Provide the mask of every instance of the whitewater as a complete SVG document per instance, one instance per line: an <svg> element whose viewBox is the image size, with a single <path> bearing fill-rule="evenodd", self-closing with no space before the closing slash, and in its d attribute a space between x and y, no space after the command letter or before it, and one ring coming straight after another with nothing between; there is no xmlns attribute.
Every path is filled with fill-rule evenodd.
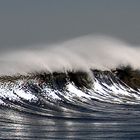
<svg viewBox="0 0 140 140"><path fill-rule="evenodd" d="M0 139L110 139L139 139L140 135L140 70L139 72L140 66L139 60L140 48L114 38L103 36L95 36L91 35L52 44L42 44L33 46L29 49L2 52L0 56Z"/></svg>

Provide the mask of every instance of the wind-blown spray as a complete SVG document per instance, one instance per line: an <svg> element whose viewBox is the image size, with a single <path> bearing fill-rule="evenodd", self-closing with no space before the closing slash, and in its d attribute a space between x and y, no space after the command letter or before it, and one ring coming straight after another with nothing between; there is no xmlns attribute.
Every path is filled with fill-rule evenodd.
<svg viewBox="0 0 140 140"><path fill-rule="evenodd" d="M115 68L119 65L128 65L128 64L135 68L140 68L140 62L139 64L140 54L140 49L137 47L132 46L128 44L112 38L103 36L95 36L89 35L91 36L86 36L77 38L67 41L55 44L49 45L40 45L36 46L40 49L35 49L33 48L29 50L28 49L20 50L15 50L1 54L0 55L0 75L7 75L21 73L19 74L24 74L35 71L46 71L50 72L57 71L78 70L85 71L89 71L90 68L97 69L110 69Z"/></svg>

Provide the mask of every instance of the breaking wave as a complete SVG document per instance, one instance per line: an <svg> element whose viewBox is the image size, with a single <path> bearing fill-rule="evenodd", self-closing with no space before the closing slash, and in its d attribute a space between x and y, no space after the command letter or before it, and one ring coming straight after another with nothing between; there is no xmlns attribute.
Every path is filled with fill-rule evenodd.
<svg viewBox="0 0 140 140"><path fill-rule="evenodd" d="M6 107L16 110L36 114L51 117L53 116L62 117L62 112L64 117L69 117L76 116L86 111L95 111L95 106L105 103L110 104L125 104L129 105L140 104L140 70L139 72L140 65L138 61L140 49L138 48L133 48L127 44L117 40L104 37L98 37L88 36L57 44L48 46L47 49L42 47L40 50L22 50L1 54L0 59L1 68L0 73L1 74L0 81L0 105ZM126 65L131 65L132 67L128 66ZM72 116L68 116L72 113Z"/></svg>
<svg viewBox="0 0 140 140"><path fill-rule="evenodd" d="M139 58L140 49L131 45L114 39L103 37L98 37L88 36L52 45L38 45L39 49L23 50L15 50L11 52L0 53L0 133L0 139L80 139L87 139L87 135L90 139L101 138L128 138L126 139L139 137L140 111L140 67ZM85 127L86 124L89 127Z"/></svg>
<svg viewBox="0 0 140 140"><path fill-rule="evenodd" d="M119 104L126 104L130 105L136 104L140 104L140 94L139 90L140 86L137 80L139 80L140 74L139 70L134 70L130 66L125 67L121 67L110 71L106 71L96 70L91 69L90 72L77 71L57 72L50 73L42 72L31 73L26 75L8 76L0 76L0 102L1 106L3 106L17 110L23 112L50 117L61 117L72 118L78 117L79 114L84 114L87 110L86 115L89 116L88 111L95 111L95 106L100 103ZM72 116L69 114L73 114Z"/></svg>

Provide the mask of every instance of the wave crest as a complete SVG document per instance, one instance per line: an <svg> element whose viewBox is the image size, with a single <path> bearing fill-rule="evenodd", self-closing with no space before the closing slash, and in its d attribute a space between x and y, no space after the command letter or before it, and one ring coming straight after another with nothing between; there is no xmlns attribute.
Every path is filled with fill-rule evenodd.
<svg viewBox="0 0 140 140"><path fill-rule="evenodd" d="M68 71L64 73L62 72L57 72L49 73L43 72L31 73L27 75L8 76L4 76L0 77L0 95L1 103L7 105L11 104L11 102L15 104L22 102L27 102L36 106L40 105L46 107L51 105L55 106L55 104L62 108L68 103L73 105L78 103L83 104L83 103L90 104L92 101L97 100L100 102L123 104L139 104L140 102L139 83L134 83L133 81L135 77L139 80L138 76L140 76L140 72L138 70L134 70L129 67L124 67L122 68L118 68L114 70L108 71L95 70L91 69L90 73L78 71Z"/></svg>

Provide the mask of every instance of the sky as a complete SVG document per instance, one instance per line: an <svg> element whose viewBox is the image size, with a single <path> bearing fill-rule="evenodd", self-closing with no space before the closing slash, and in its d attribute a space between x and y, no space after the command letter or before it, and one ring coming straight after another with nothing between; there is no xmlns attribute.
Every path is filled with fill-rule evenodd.
<svg viewBox="0 0 140 140"><path fill-rule="evenodd" d="M91 34L98 35L105 35L118 38L120 39L136 45L140 44L140 0L1 0L0 3L0 50L28 47L35 44L46 43L55 43L53 42L68 40L76 37L83 36Z"/></svg>

